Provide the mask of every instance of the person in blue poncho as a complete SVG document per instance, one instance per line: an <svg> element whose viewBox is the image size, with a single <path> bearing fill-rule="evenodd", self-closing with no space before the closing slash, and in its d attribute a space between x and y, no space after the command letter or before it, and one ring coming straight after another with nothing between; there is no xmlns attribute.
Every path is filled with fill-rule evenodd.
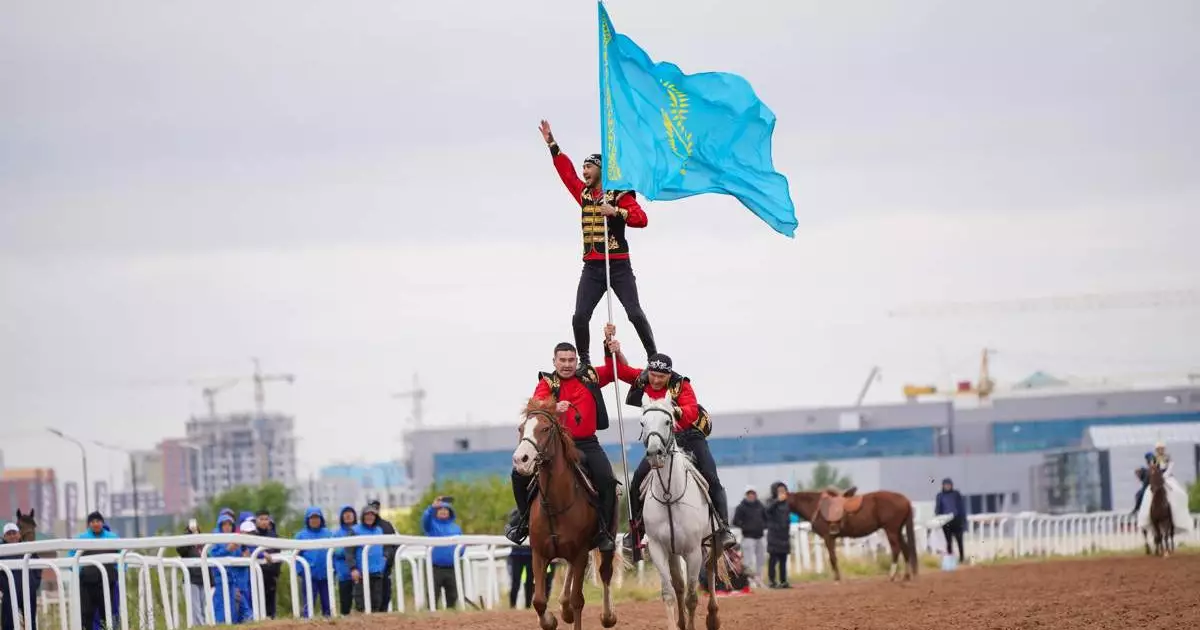
<svg viewBox="0 0 1200 630"><path fill-rule="evenodd" d="M432 548L430 558L434 575L434 597L441 591L444 595L446 608L453 608L457 602L457 592L454 565L455 560L454 551L455 547L451 545ZM436 537L458 536L464 534L456 519L451 498L442 496L436 499L422 514L422 528L425 536ZM459 557L465 553L465 548L460 548Z"/></svg>
<svg viewBox="0 0 1200 630"><path fill-rule="evenodd" d="M214 588L213 598L214 616L216 624L232 623L237 624L250 620L252 613L250 597L250 567L241 567L225 566L228 584L230 611L230 619L226 622L225 609L225 591L220 570L216 568L211 569ZM223 545L212 545L209 550L209 556L213 558L236 558L249 556L249 551L245 546L234 543ZM219 533L235 533L234 517L223 513L218 520L217 527Z"/></svg>
<svg viewBox="0 0 1200 630"><path fill-rule="evenodd" d="M355 556L360 574L364 572L369 575L365 589L360 582L355 594L355 608L361 612L365 611L364 597L369 596L372 612L382 612L385 580L386 561L385 546L376 544L367 548L359 547ZM376 536L384 533L379 521L377 508L368 505L361 510L360 522L353 528L356 536Z"/></svg>
<svg viewBox="0 0 1200 630"><path fill-rule="evenodd" d="M329 592L327 560L330 550L326 549L301 551L300 556L310 565L314 604L314 609L319 601L323 616L327 617L331 615ZM305 527L294 536L299 540L311 540L331 538L334 534L327 528L323 513L318 507L309 507L305 514ZM302 601L302 616L306 618L310 617L307 595L303 586L305 573L304 566L298 563L297 567Z"/></svg>
<svg viewBox="0 0 1200 630"><path fill-rule="evenodd" d="M101 570L93 566L81 566L79 575L80 585L80 603L81 627L92 628L98 621L102 623L105 618L103 579L101 575ZM119 537L107 527L104 517L96 510L87 516L87 528L76 538L81 539L114 539ZM102 569L107 574L110 587L115 596L117 581L116 565L111 564ZM116 553L112 550L102 551L85 551L71 550L67 556ZM117 608L113 607L114 625L116 622Z"/></svg>
<svg viewBox="0 0 1200 630"><path fill-rule="evenodd" d="M338 605L340 613L345 617L350 614L354 601L361 598L361 574L357 565L357 548L349 545L341 548L336 548L333 553L335 576L338 582ZM339 525L331 531L334 538L356 536L355 528L358 522L357 513L351 505L345 505L339 512Z"/></svg>

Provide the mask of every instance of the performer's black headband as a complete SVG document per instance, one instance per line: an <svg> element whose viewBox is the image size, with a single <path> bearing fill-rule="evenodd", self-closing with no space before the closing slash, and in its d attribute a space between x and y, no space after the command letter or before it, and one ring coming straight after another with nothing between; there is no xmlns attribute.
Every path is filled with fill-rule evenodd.
<svg viewBox="0 0 1200 630"><path fill-rule="evenodd" d="M584 164L592 164L598 168L602 167L600 154L593 154L588 157L584 160Z"/></svg>
<svg viewBox="0 0 1200 630"><path fill-rule="evenodd" d="M654 372L669 374L672 372L672 361L668 356L660 354L655 354L648 362L647 367L649 371Z"/></svg>

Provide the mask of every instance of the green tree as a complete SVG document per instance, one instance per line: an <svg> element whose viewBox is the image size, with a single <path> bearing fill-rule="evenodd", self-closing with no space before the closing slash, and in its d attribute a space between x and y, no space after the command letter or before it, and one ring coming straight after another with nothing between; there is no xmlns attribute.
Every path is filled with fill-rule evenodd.
<svg viewBox="0 0 1200 630"><path fill-rule="evenodd" d="M1192 513L1196 513L1200 512L1200 481L1197 481L1189 486L1188 490L1189 500L1189 511Z"/></svg>
<svg viewBox="0 0 1200 630"><path fill-rule="evenodd" d="M839 475L839 471L822 460L813 469L811 478L808 484L797 482L797 486L802 490L815 491L820 491L830 487L834 487L843 490L847 489L853 485L853 481L849 476L843 475Z"/></svg>
<svg viewBox="0 0 1200 630"><path fill-rule="evenodd" d="M196 517L202 531L210 531L214 528L218 513L223 508L228 507L238 514L243 511L255 512L266 509L275 521L278 534L282 537L288 537L299 528L300 515L290 508L291 491L281 483L272 481L259 486L237 486L214 497L204 506L197 511Z"/></svg>
<svg viewBox="0 0 1200 630"><path fill-rule="evenodd" d="M426 490L403 522L395 524L398 530L405 534L422 535L421 518L426 508L439 496L452 496L456 519L465 534L497 534L502 532L509 513L515 506L510 479L496 476L466 481L450 480L436 483Z"/></svg>

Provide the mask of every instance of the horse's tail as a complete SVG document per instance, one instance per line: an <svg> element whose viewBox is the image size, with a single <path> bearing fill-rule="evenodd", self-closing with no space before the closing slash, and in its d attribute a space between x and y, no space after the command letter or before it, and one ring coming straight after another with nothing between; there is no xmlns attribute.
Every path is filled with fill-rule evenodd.
<svg viewBox="0 0 1200 630"><path fill-rule="evenodd" d="M917 576L919 564L915 537L914 524L915 510L910 501L907 518L904 527L904 538L903 542L911 569L913 576Z"/></svg>

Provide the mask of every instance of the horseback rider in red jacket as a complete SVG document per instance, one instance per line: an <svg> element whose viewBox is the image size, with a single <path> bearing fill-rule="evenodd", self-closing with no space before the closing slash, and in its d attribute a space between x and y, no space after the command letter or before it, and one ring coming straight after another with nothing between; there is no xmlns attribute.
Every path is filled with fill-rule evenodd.
<svg viewBox="0 0 1200 630"><path fill-rule="evenodd" d="M708 414L698 402L689 379L674 372L671 358L658 352L650 356L645 371L629 366L621 350L619 341L614 338L615 328L610 324L605 327L607 350L616 357L617 377L632 386L625 402L630 406L641 407L644 396L656 401L669 396L674 405L676 421L674 429L676 441L682 450L692 455L695 465L709 486L709 498L717 517L718 527L715 536L717 543L728 550L737 544L728 527L728 509L726 493L717 473L717 468L706 439L711 430ZM642 503L640 487L650 470L649 463L644 457L633 477L629 494L634 521L632 534L626 544L632 546L644 536L644 527L641 521Z"/></svg>

